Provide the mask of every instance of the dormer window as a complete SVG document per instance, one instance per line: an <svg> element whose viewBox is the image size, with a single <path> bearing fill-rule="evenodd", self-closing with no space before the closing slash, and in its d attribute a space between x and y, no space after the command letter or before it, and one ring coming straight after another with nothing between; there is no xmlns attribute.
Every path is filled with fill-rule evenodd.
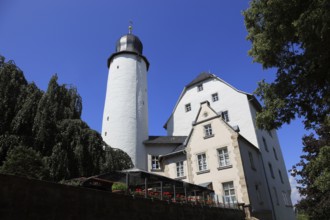
<svg viewBox="0 0 330 220"><path fill-rule="evenodd" d="M203 85L201 84L197 86L197 91L199 92L203 90Z"/></svg>

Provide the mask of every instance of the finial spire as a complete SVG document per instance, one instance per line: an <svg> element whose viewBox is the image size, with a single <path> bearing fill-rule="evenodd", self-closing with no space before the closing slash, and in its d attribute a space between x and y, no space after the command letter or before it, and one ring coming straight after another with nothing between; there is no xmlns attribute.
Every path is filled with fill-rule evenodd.
<svg viewBox="0 0 330 220"><path fill-rule="evenodd" d="M133 26L132 28L133 22L131 21L129 21L129 25L128 30L129 28L129 34L133 34L132 33Z"/></svg>

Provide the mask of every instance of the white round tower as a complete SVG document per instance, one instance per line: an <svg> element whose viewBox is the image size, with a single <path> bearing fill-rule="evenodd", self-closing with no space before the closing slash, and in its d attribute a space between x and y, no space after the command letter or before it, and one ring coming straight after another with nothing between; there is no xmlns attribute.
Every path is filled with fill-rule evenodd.
<svg viewBox="0 0 330 220"><path fill-rule="evenodd" d="M109 69L102 127L102 136L104 141L113 148L118 148L126 152L131 158L136 168L147 170L147 158L143 141L148 140L148 108L147 85L147 72L149 65L147 58L142 55L143 46L138 37L131 33L131 27L129 34L122 36L118 41L116 45L116 52L111 55L108 60L108 67Z"/></svg>

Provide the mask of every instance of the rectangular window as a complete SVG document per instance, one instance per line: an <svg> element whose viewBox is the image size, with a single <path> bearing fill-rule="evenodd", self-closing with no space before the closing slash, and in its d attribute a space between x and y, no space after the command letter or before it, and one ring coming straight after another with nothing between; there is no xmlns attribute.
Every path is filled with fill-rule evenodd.
<svg viewBox="0 0 330 220"><path fill-rule="evenodd" d="M199 92L203 90L203 85L201 84L197 86L197 91Z"/></svg>
<svg viewBox="0 0 330 220"><path fill-rule="evenodd" d="M251 168L254 170L256 170L256 168L254 162L253 156L251 152L248 152L250 163Z"/></svg>
<svg viewBox="0 0 330 220"><path fill-rule="evenodd" d="M208 124L204 126L204 129L205 137L209 137L213 136L213 134L211 124Z"/></svg>
<svg viewBox="0 0 330 220"><path fill-rule="evenodd" d="M160 168L159 160L159 156L152 156L151 164L152 163L151 165L153 166L151 166L153 170L159 170Z"/></svg>
<svg viewBox="0 0 330 220"><path fill-rule="evenodd" d="M177 177L184 177L184 163L185 162L181 161L176 163Z"/></svg>
<svg viewBox="0 0 330 220"><path fill-rule="evenodd" d="M269 168L272 178L275 179L275 177L271 163L268 163Z"/></svg>
<svg viewBox="0 0 330 220"><path fill-rule="evenodd" d="M279 205L279 201L277 191L275 187L273 187L273 190L275 198L276 204Z"/></svg>
<svg viewBox="0 0 330 220"><path fill-rule="evenodd" d="M198 167L199 171L206 171L207 169L206 154L205 153L197 155L198 163Z"/></svg>
<svg viewBox="0 0 330 220"><path fill-rule="evenodd" d="M225 122L229 122L229 116L228 111L224 111L222 112L221 113L222 118Z"/></svg>
<svg viewBox="0 0 330 220"><path fill-rule="evenodd" d="M212 93L212 101L215 102L219 100L218 97L218 93L214 93L213 95Z"/></svg>
<svg viewBox="0 0 330 220"><path fill-rule="evenodd" d="M236 203L236 198L234 186L233 182L227 182L222 184L223 186L224 199L225 203Z"/></svg>
<svg viewBox="0 0 330 220"><path fill-rule="evenodd" d="M265 148L267 152L269 152L267 143L264 137L262 137L263 143Z"/></svg>
<svg viewBox="0 0 330 220"><path fill-rule="evenodd" d="M256 193L257 198L260 203L262 202L262 199L259 185L255 185Z"/></svg>
<svg viewBox="0 0 330 220"><path fill-rule="evenodd" d="M284 184L284 183L281 171L279 170L278 170L280 178L282 184Z"/></svg>
<svg viewBox="0 0 330 220"><path fill-rule="evenodd" d="M231 165L229 158L228 150L226 146L225 148L218 149L219 165L221 167L223 167Z"/></svg>
<svg viewBox="0 0 330 220"><path fill-rule="evenodd" d="M275 148L273 146L273 151L275 159L278 160L278 158Z"/></svg>
<svg viewBox="0 0 330 220"><path fill-rule="evenodd" d="M191 104L189 103L185 105L185 111L187 112L191 111Z"/></svg>

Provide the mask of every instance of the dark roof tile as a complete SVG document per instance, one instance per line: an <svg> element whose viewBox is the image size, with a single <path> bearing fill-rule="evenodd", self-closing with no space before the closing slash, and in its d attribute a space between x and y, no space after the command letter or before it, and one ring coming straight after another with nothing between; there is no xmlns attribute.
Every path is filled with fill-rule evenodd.
<svg viewBox="0 0 330 220"><path fill-rule="evenodd" d="M215 78L216 76L212 74L204 72L202 72L202 73L198 75L195 79L188 84L187 83L186 88L188 88L194 85L206 80L206 79Z"/></svg>
<svg viewBox="0 0 330 220"><path fill-rule="evenodd" d="M149 139L144 141L145 144L181 144L179 145L183 144L187 137L188 136L149 136Z"/></svg>

